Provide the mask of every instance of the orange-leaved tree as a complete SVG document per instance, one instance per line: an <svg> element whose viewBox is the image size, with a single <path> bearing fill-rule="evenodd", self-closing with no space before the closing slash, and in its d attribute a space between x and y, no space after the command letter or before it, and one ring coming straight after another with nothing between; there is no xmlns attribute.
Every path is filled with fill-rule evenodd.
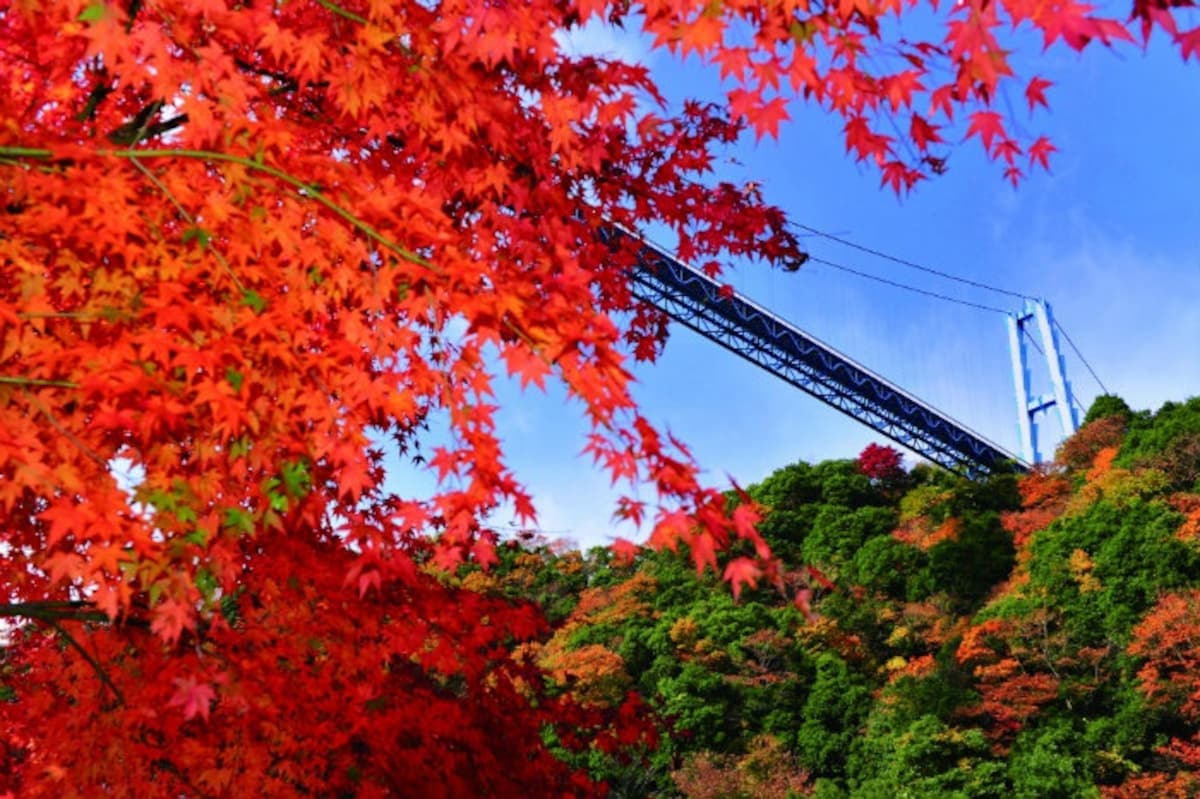
<svg viewBox="0 0 1200 799"><path fill-rule="evenodd" d="M966 0L938 10L942 38L917 42L891 35L902 2L678 2L386 0L18 0L0 5L0 576L3 592L3 760L0 789L28 795L290 795L503 793L502 779L526 782L533 793L587 792L596 786L557 771L539 746L546 725L584 712L545 698L539 677L506 654L513 643L541 634L525 610L451 591L436 572L495 559L486 515L500 506L532 519L532 501L505 465L493 422L492 365L501 362L525 384L559 379L593 425L585 447L615 478L652 485L656 507L625 501L620 512L651 524L654 545L688 544L703 568L736 538L747 539L757 560L730 564L734 579L777 574L745 506L731 517L722 494L702 484L688 452L641 417L630 396L626 359L656 355L665 320L633 301L626 277L635 253L603 243L600 228L661 222L678 234L680 255L714 268L722 255L754 253L776 264L804 260L780 210L762 204L753 188L703 182L716 151L748 128L772 134L786 114L783 86L845 118L847 148L876 163L897 191L939 167L936 146L957 123L1015 178L1022 162L1045 163L1050 142L1015 140L990 104L999 86L1016 80L998 31L1022 20L1074 48L1166 30L1187 58L1197 47L1197 30L1180 30L1182 0L1136 2L1129 23L1098 17L1076 1ZM697 103L666 112L648 72L637 65L564 53L558 34L596 18L643 27L659 46L705 58L732 80L726 107ZM453 763L504 742L493 730L513 719L512 745L537 750L519 769L466 782ZM435 496L402 496L384 483L384 450L420 461L440 479ZM600 741L636 739L633 713L576 720ZM449 442L421 447L424 427L446 415ZM894 116L904 122L916 156L883 132ZM1047 80L1024 76L1029 105L1043 104Z"/></svg>

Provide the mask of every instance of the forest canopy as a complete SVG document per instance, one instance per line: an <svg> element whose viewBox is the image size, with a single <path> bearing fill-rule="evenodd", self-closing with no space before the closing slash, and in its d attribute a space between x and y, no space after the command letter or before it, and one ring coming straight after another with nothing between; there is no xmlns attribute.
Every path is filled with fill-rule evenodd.
<svg viewBox="0 0 1200 799"><path fill-rule="evenodd" d="M1113 18L1077 1L967 0L916 9L935 15L927 40L906 39L897 23L917 7L896 2L715 2L270 0L17 0L0 6L0 609L4 620L0 793L39 797L591 795L664 749L646 707L686 721L717 757L800 763L820 786L909 774L912 761L868 759L893 771L855 775L854 724L871 728L879 674L861 670L877 650L868 619L877 602L935 603L936 619L986 613L1005 574L1079 606L1053 624L1068 659L1100 681L1110 660L1159 639L1144 624L1167 591L1164 619L1188 608L1188 540L1168 531L1194 511L1185 499L1195 480L1190 404L1095 427L1059 474L966 487L933 472L904 473L887 459L803 467L762 497L711 487L685 444L652 424L633 399L629 366L662 352L667 319L629 291L638 239L610 235L661 224L679 257L716 276L732 257L793 270L808 257L786 216L754 187L715 180L711 166L733 141L776 134L792 103L811 103L842 121L846 150L898 194L944 172L946 141L969 140L1012 182L1049 164L1055 145L993 107L1009 85L1032 111L1049 105L1051 80L1010 63L1011 36L1078 51L1163 36L1185 60L1198 51L1190 1L1140 2ZM505 508L521 527L535 523L534 499L508 463L496 425L495 384L502 373L529 387L556 381L586 421L585 454L627 491L616 512L642 528L655 555L627 543L601 558L611 573L529 577L550 604L490 589L526 553L502 543L493 515ZM1067 662L1029 662L1023 629L996 612L962 668L980 670L980 714L995 723L959 734L956 717L917 717L953 762L981 763L1058 691L1074 702ZM560 35L590 22L636 26L659 48L703 62L728 81L723 101L668 103L644 66L565 52ZM771 591L787 596L789 619L814 627L802 661L786 624L753 645L764 685L780 667L802 669L804 721L791 740L768 737L787 719L734 704L744 618L769 628ZM599 604L634 609L698 592L713 595L712 628L653 629L626 654L620 618L550 589L561 584L613 592ZM1173 739L1151 727L1100 780L1186 780L1135 747L1186 765L1191 706ZM1174 710L1186 645L1165 661L1129 696ZM437 488L419 494L387 480L396 463L431 475ZM913 670L954 660L928 641L899 656ZM679 669L655 660L667 642L689 658ZM663 568L633 580L615 560ZM748 741L740 717L775 725ZM1018 700L988 700L989 679ZM589 668L612 678L584 691ZM763 517L774 500L792 519ZM1123 546L1160 557L1122 558Z"/></svg>
<svg viewBox="0 0 1200 799"><path fill-rule="evenodd" d="M649 767L598 755L582 761L618 796L679 796L707 799L918 796L930 799L1001 797L1192 797L1200 788L1200 648L1200 398L1136 414L1117 398L1101 397L1081 430L1059 448L1057 460L1028 474L974 482L925 466L877 474L886 448L873 444L858 459L786 465L746 490L768 509L759 529L794 568L784 575L786 590L747 590L738 599L720 590L713 572L695 573L685 553L645 551L631 564L617 564L607 550L557 552L545 547L506 549L499 568L474 583L514 597L532 596L551 612L553 635L529 648L563 688L586 702L607 706L634 689L655 713L659 746L641 751Z"/></svg>

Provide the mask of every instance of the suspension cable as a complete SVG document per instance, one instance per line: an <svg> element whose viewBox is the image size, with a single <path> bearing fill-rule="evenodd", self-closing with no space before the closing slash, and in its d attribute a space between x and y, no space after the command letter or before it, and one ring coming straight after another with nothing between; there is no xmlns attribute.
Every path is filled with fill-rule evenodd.
<svg viewBox="0 0 1200 799"><path fill-rule="evenodd" d="M1095 371L1079 349L1075 344L1067 332L1058 321L1055 317L1054 324L1062 334L1072 349L1079 358L1098 385L1105 394L1110 393Z"/></svg>
<svg viewBox="0 0 1200 799"><path fill-rule="evenodd" d="M798 222L790 222L792 226L803 230L851 248L892 262L910 268L963 284L1005 295L1021 299L1032 300L1037 299L1030 295L994 286L922 265L854 242Z"/></svg>
<svg viewBox="0 0 1200 799"><path fill-rule="evenodd" d="M943 294L916 287L866 272L821 258L810 256L809 261L813 263L820 264L845 272L901 289L926 296L961 305L991 312L1008 315L1008 311L997 307L960 299Z"/></svg>

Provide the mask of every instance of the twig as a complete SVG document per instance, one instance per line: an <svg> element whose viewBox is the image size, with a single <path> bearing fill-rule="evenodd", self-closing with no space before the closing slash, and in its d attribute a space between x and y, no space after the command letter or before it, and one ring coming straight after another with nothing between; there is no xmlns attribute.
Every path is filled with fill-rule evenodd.
<svg viewBox="0 0 1200 799"><path fill-rule="evenodd" d="M195 219L182 205L165 184L153 173L135 157L129 159L138 170L142 172L168 199L176 208L180 215L191 225L196 226ZM233 282L240 294L245 294L246 290L222 254L214 248L206 247L218 262L226 274Z"/></svg>
<svg viewBox="0 0 1200 799"><path fill-rule="evenodd" d="M108 615L95 609L93 603L81 601L37 601L33 602L0 605L0 617L37 619L48 622L63 620L98 622L108 622Z"/></svg>
<svg viewBox="0 0 1200 799"><path fill-rule="evenodd" d="M79 384L70 381L48 380L11 376L0 375L0 384L16 385L24 387L29 386L53 387L62 388L80 388Z"/></svg>
<svg viewBox="0 0 1200 799"><path fill-rule="evenodd" d="M102 315L92 312L20 312L16 314L19 318L30 320L35 319L54 319L58 318L67 319L87 320L89 321L102 319Z"/></svg>
<svg viewBox="0 0 1200 799"><path fill-rule="evenodd" d="M407 261L428 269L441 276L445 273L438 267L414 252L387 238L349 211L331 200L315 187L279 169L249 158L219 152L178 149L162 150L126 150L100 151L100 153L123 158L183 158L234 163L253 171L259 171L296 188L300 192L328 209L368 237ZM17 148L25 151L25 157L49 158L53 154L48 150L35 151L28 148ZM9 148L0 148L0 155L12 155Z"/></svg>
<svg viewBox="0 0 1200 799"><path fill-rule="evenodd" d="M86 455L105 469L109 468L106 460L92 450L72 432L63 427L51 411L42 404L34 395L23 388L23 392L31 403L47 418L51 425L70 441Z"/></svg>
<svg viewBox="0 0 1200 799"><path fill-rule="evenodd" d="M117 150L98 150L97 155L131 159L158 158L182 158L238 164L249 170L266 174L297 189L301 194L324 206L366 236L403 259L441 276L445 274L442 269L418 254L384 236L367 223L327 197L315 187L286 172L253 159L221 152L183 149L143 150L121 149ZM50 149L12 146L0 146L0 159L29 159L45 161L53 160L54 154Z"/></svg>
<svg viewBox="0 0 1200 799"><path fill-rule="evenodd" d="M329 0L315 0L318 4L337 15L365 26L372 25L371 21L356 14L335 4ZM404 54L410 57L414 55L412 49L403 43L402 39L397 34L396 39L396 44Z"/></svg>
<svg viewBox="0 0 1200 799"><path fill-rule="evenodd" d="M90 653L56 621L50 620L50 626L72 646L93 668L103 683L113 694L116 701L111 707L115 707L124 704L124 696L95 657Z"/></svg>
<svg viewBox="0 0 1200 799"><path fill-rule="evenodd" d="M366 25L370 24L368 20L327 0L314 0L320 5L333 13L355 22L359 24Z"/></svg>

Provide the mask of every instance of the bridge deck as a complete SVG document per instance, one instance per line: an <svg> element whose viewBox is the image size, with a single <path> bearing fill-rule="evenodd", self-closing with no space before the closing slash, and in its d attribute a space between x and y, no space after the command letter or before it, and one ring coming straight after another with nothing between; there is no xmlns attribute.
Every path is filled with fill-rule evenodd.
<svg viewBox="0 0 1200 799"><path fill-rule="evenodd" d="M637 269L632 272L632 293L677 321L935 463L953 471L975 476L1006 469L1022 470L1027 467L1016 456L740 294L723 292L720 284L654 246L623 231L610 228L610 239L633 239L640 244Z"/></svg>

